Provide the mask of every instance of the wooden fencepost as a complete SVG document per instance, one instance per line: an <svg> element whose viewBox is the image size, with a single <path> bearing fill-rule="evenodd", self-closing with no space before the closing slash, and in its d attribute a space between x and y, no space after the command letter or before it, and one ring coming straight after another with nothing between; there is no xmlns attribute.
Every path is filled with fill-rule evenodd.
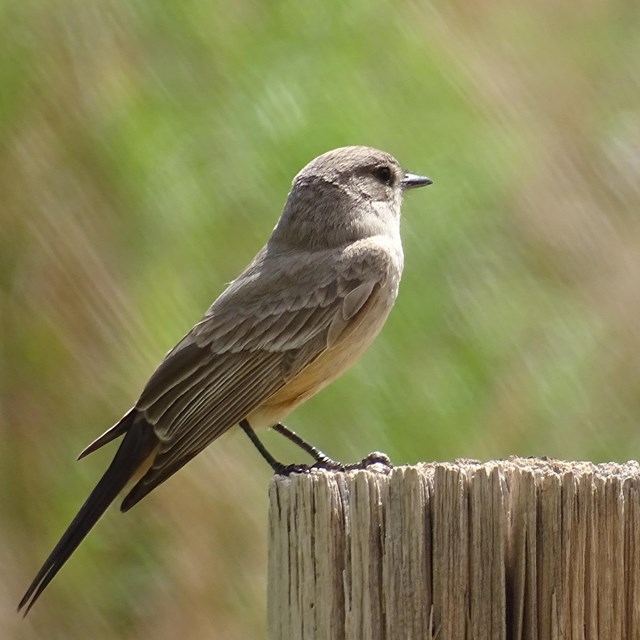
<svg viewBox="0 0 640 640"><path fill-rule="evenodd" d="M468 460L336 473L323 471L274 477L270 489L268 608L269 640L640 640L640 466L637 462L599 464L523 458L483 463Z"/></svg>

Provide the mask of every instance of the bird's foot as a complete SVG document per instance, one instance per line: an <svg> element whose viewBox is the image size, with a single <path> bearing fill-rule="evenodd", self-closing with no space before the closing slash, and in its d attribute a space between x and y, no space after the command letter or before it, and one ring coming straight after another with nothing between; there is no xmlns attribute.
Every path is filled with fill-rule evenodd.
<svg viewBox="0 0 640 640"><path fill-rule="evenodd" d="M364 457L361 461L354 463L343 463L333 460L327 456L320 459L310 468L315 469L323 469L329 471L338 471L340 472L356 470L363 470L375 465L381 465L388 469L394 468L389 457L384 453L376 451Z"/></svg>
<svg viewBox="0 0 640 640"><path fill-rule="evenodd" d="M359 462L360 468L365 469L371 466L376 465L381 465L391 470L394 466L390 459L388 455L383 452L375 451L370 453L364 458Z"/></svg>
<svg viewBox="0 0 640 640"><path fill-rule="evenodd" d="M369 454L360 461L355 463L343 463L332 459L324 455L312 465L300 464L291 464L287 465L276 463L273 468L276 475L288 476L294 473L301 474L305 474L315 470L323 470L333 472L343 472L357 470L364 470L378 464L388 471L394 466L387 454L376 451Z"/></svg>
<svg viewBox="0 0 640 640"><path fill-rule="evenodd" d="M281 423L276 423L272 428L301 448L316 460L315 464L310 466L304 465L282 465L269 456L268 460L276 474L285 475L292 473L306 473L314 469L320 469L328 471L341 472L352 470L362 470L375 465L381 465L388 469L394 467L386 453L376 451L369 454L358 463L344 463L333 460L322 451L309 443L293 431ZM255 433L247 433L257 446ZM248 426L241 423L246 432Z"/></svg>
<svg viewBox="0 0 640 640"><path fill-rule="evenodd" d="M273 466L274 474L282 476L288 476L294 473L301 474L305 474L310 472L316 465L311 466L306 464L289 464L287 465L278 463L276 466Z"/></svg>

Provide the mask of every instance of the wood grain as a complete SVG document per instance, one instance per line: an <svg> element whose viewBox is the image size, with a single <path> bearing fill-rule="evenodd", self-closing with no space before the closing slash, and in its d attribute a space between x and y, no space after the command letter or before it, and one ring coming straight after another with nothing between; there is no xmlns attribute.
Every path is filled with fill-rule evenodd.
<svg viewBox="0 0 640 640"><path fill-rule="evenodd" d="M614 464L514 458L484 463L469 460L337 473L321 471L274 478L270 487L270 533L268 607L270 640L556 640L640 640L640 464Z"/></svg>

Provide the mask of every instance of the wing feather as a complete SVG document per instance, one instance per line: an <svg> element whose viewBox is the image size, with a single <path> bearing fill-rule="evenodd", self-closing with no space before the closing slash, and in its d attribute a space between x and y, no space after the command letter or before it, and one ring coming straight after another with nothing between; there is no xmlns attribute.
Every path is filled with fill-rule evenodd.
<svg viewBox="0 0 640 640"><path fill-rule="evenodd" d="M128 508L206 447L216 438L252 412L319 356L328 346L336 343L349 322L385 282L389 271L389 254L379 250L374 257L361 255L356 264L337 265L320 255L293 275L277 268L264 269L259 265L251 265L212 306L203 319L169 354L148 382L136 406L153 426L161 445L152 466L123 502L123 509Z"/></svg>

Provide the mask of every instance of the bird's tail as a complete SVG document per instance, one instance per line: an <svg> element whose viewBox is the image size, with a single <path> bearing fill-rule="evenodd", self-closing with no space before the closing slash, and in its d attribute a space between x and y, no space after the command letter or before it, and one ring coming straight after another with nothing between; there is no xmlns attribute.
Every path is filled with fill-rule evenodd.
<svg viewBox="0 0 640 640"><path fill-rule="evenodd" d="M26 615L44 590L119 493L136 474L139 469L155 450L158 441L151 426L142 420L131 420L124 439L118 449L112 462L75 517L41 568L18 605L18 612L25 607L24 615Z"/></svg>

